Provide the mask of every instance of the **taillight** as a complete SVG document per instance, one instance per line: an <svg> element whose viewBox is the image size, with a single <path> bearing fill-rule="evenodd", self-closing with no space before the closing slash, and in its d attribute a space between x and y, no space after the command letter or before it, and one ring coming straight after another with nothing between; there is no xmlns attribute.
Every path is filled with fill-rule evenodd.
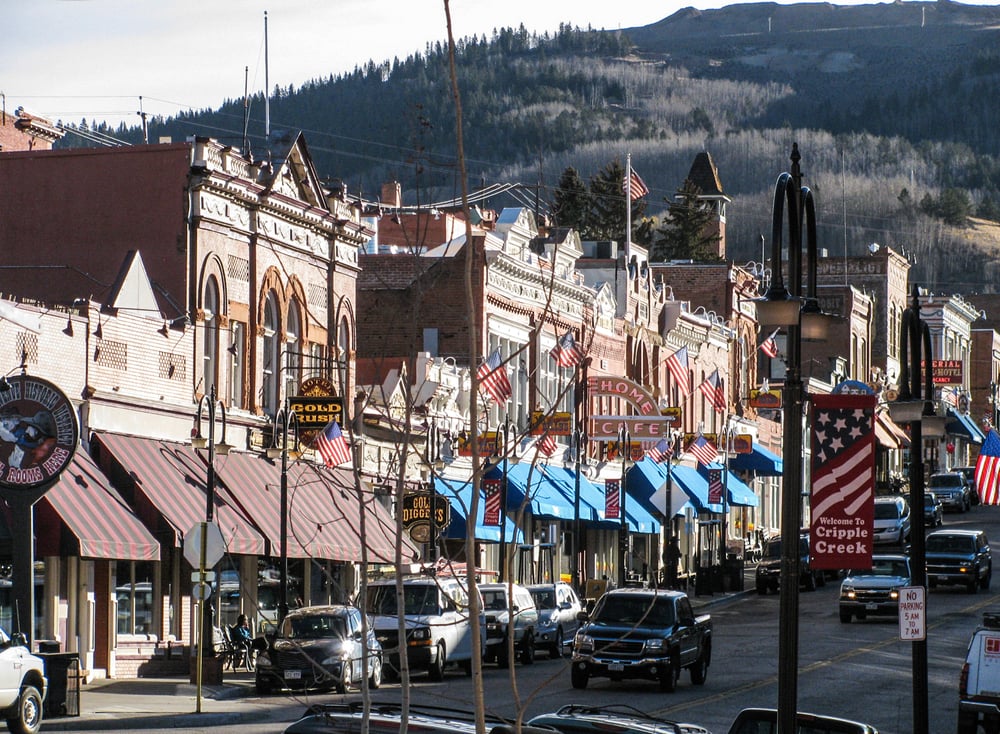
<svg viewBox="0 0 1000 734"><path fill-rule="evenodd" d="M960 676L960 688L959 695L961 696L965 695L968 684L970 666L967 661L963 665Z"/></svg>

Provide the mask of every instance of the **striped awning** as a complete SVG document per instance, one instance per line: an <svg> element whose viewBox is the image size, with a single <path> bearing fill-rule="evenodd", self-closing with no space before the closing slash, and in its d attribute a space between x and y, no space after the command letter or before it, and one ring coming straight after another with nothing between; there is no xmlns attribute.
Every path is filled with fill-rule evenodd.
<svg viewBox="0 0 1000 734"><path fill-rule="evenodd" d="M286 477L288 509L287 532L287 554L289 558L316 558L339 561L362 562L362 535L360 506L364 506L364 536L370 562L392 562L395 557L395 522L388 511L378 502L370 486L362 480L361 500L355 486L353 473L343 469L330 469L305 461L292 461L287 464ZM215 465L219 479L247 516L251 518L267 540L267 555L278 556L280 552L281 469L279 464L254 454L240 452L216 459ZM403 558L411 558L415 549L404 537Z"/></svg>
<svg viewBox="0 0 1000 734"><path fill-rule="evenodd" d="M72 546L72 554L84 558L144 561L160 560L160 547L158 543L104 477L92 459L82 449L78 449L54 486L48 490L35 506L35 517L38 555L62 555L67 546Z"/></svg>
<svg viewBox="0 0 1000 734"><path fill-rule="evenodd" d="M189 444L100 432L94 434L92 445L98 462L115 487L126 497L147 528L156 528L156 535L163 531L177 548L181 546L185 535L196 525L205 521L207 501L207 467ZM228 551L235 554L265 555L265 540L240 509L228 492L216 482L214 510L214 522L219 526Z"/></svg>

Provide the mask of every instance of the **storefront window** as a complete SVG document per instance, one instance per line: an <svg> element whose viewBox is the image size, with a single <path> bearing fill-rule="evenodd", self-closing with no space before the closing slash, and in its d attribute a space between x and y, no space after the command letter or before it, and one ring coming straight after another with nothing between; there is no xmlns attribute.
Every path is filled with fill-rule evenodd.
<svg viewBox="0 0 1000 734"><path fill-rule="evenodd" d="M116 576L117 634L122 635L142 634L149 635L154 634L153 573L153 564L149 562L135 562L121 561L116 564Z"/></svg>

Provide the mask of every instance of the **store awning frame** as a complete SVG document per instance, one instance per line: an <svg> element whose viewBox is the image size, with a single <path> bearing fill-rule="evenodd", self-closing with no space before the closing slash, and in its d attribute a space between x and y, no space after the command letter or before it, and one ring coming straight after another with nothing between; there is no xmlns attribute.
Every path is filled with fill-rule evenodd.
<svg viewBox="0 0 1000 734"><path fill-rule="evenodd" d="M704 477L707 485L707 471L711 469L722 470L724 486L728 491L728 504L732 506L751 507L758 507L760 503L759 499L753 490L735 475L731 466L728 471L722 463L714 463L707 466L699 464L699 474Z"/></svg>
<svg viewBox="0 0 1000 734"><path fill-rule="evenodd" d="M734 454L729 457L729 466L731 470L738 471L752 472L759 476L781 476L783 472L783 459L765 447L755 442L752 446L751 452L744 454Z"/></svg>

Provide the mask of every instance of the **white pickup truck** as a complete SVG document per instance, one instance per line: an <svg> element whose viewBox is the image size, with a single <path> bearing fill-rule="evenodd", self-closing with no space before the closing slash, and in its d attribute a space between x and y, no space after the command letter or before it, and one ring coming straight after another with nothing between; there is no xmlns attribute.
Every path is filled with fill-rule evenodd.
<svg viewBox="0 0 1000 734"><path fill-rule="evenodd" d="M6 721L9 730L14 734L34 734L40 730L43 714L43 704L47 686L43 660L31 653L25 645L24 637L16 633L13 639L4 630L0 628L0 713Z"/></svg>
<svg viewBox="0 0 1000 734"><path fill-rule="evenodd" d="M995 608L984 611L982 623L973 634L961 673L957 734L976 734L981 724L987 731L996 731L1000 721L1000 609Z"/></svg>

